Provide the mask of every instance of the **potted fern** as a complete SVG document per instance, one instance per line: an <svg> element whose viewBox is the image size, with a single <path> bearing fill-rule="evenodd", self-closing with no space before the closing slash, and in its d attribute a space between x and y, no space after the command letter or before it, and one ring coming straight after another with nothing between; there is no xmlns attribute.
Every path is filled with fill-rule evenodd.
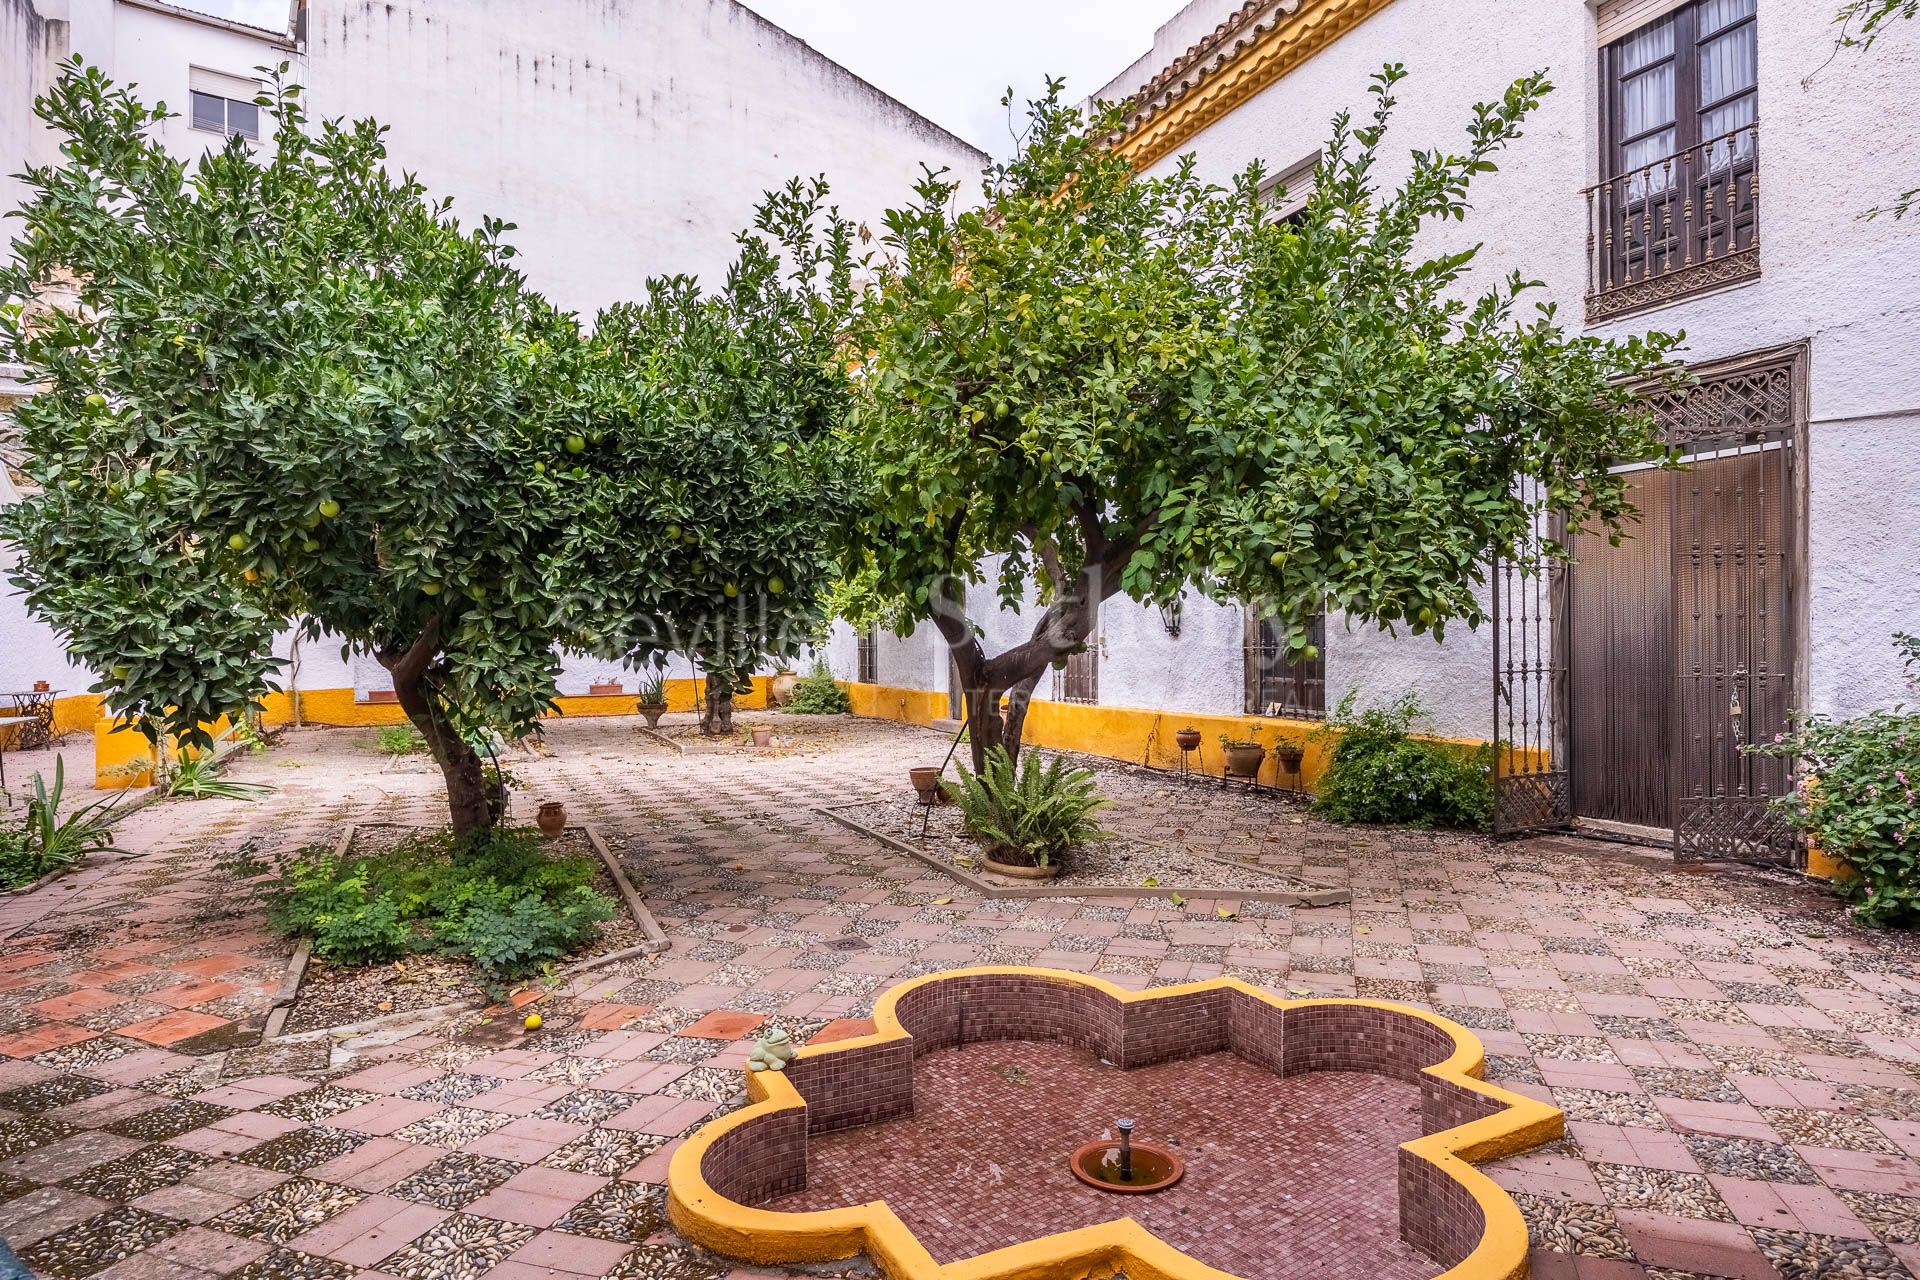
<svg viewBox="0 0 1920 1280"><path fill-rule="evenodd" d="M977 775L958 765L959 782L943 784L960 808L965 829L984 845L983 863L987 871L1016 878L1043 880L1057 877L1074 847L1109 836L1094 820L1093 815L1108 802L1097 794L1091 769L1071 768L1058 756L1043 765L1031 752L1017 771L1003 747L988 752L983 768Z"/></svg>

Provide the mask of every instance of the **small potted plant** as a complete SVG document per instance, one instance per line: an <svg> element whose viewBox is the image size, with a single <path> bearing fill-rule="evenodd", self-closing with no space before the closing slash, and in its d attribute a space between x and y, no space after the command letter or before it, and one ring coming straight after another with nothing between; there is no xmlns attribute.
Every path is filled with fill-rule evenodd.
<svg viewBox="0 0 1920 1280"><path fill-rule="evenodd" d="M1223 733L1220 737L1220 743L1225 759L1225 773L1228 778L1256 780L1267 750L1256 741L1249 739L1236 739Z"/></svg>
<svg viewBox="0 0 1920 1280"><path fill-rule="evenodd" d="M1301 744L1285 741L1275 743L1273 754L1280 767L1290 774L1298 777L1304 758L1304 748Z"/></svg>
<svg viewBox="0 0 1920 1280"><path fill-rule="evenodd" d="M1177 745L1182 752L1190 752L1198 748L1202 739L1201 732L1195 727L1189 725L1178 730L1175 736Z"/></svg>
<svg viewBox="0 0 1920 1280"><path fill-rule="evenodd" d="M589 696L618 696L624 693L623 683L618 677L617 673L602 673L601 677L589 684Z"/></svg>
<svg viewBox="0 0 1920 1280"><path fill-rule="evenodd" d="M664 673L657 673L640 684L636 710L645 718L648 729L657 729L661 718L667 711Z"/></svg>

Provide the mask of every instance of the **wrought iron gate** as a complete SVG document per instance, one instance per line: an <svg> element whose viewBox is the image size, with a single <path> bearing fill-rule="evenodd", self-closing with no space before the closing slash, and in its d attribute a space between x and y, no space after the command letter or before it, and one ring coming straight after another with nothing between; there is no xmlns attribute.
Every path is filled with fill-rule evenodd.
<svg viewBox="0 0 1920 1280"><path fill-rule="evenodd" d="M1644 743L1671 763L1667 794L1676 858L1726 859L1792 866L1800 856L1798 837L1770 803L1792 788L1792 762L1747 751L1786 727L1789 709L1798 704L1804 581L1803 490L1806 348L1798 346L1699 367L1699 385L1683 392L1657 392L1648 398L1664 437L1685 455L1686 469L1655 474L1659 490L1645 495L1661 516L1638 532L1665 542L1641 557L1639 573L1665 576L1636 586L1662 606L1643 615L1664 634L1646 636L1642 680L1672 680L1667 689L1648 690ZM1572 662L1575 613L1568 568L1537 555L1526 560L1495 559L1491 581L1495 732L1495 833L1509 835L1564 829L1575 819L1574 721L1606 714L1604 678L1584 679L1581 705L1573 700Z"/></svg>
<svg viewBox="0 0 1920 1280"><path fill-rule="evenodd" d="M1565 568L1536 549L1525 560L1495 558L1490 583L1494 675L1494 834L1506 836L1566 829L1572 818L1568 758L1567 646L1560 632L1565 618Z"/></svg>
<svg viewBox="0 0 1920 1280"><path fill-rule="evenodd" d="M1674 849L1682 859L1727 859L1793 866L1801 854L1797 835L1770 803L1792 788L1792 764L1784 758L1751 756L1747 749L1785 729L1796 701L1803 566L1800 506L1806 350L1797 348L1702 371L1700 384L1685 394L1654 398L1664 436L1687 454L1691 466L1672 475Z"/></svg>

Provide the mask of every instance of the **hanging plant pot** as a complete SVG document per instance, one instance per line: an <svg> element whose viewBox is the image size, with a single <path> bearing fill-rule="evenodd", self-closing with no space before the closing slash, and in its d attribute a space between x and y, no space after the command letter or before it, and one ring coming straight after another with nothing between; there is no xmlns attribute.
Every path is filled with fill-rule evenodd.
<svg viewBox="0 0 1920 1280"><path fill-rule="evenodd" d="M1266 755L1266 749L1258 744L1238 743L1225 746L1225 768L1227 777L1249 780L1257 779L1258 773Z"/></svg>
<svg viewBox="0 0 1920 1280"><path fill-rule="evenodd" d="M560 802L546 802L541 805L536 818L536 825L543 835L550 839L558 837L564 830L566 825L566 816L564 804Z"/></svg>

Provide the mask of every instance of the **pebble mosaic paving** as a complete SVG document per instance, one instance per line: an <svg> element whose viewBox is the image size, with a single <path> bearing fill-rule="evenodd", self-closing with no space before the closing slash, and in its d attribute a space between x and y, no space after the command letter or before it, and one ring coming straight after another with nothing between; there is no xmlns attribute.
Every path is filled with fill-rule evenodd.
<svg viewBox="0 0 1920 1280"><path fill-rule="evenodd" d="M1351 905L1307 909L1213 897L1185 901L979 900L951 881L813 811L901 790L908 763L937 763L948 744L931 732L870 722L780 720L794 747L679 757L618 719L553 723L548 757L514 762L524 814L549 797L603 831L674 942L671 952L582 975L545 996L547 1030L522 1037L510 1020L255 1047L289 953L219 864L248 838L285 847L333 839L345 822L437 820L436 777L418 761L389 766L355 730L294 731L235 771L276 788L263 802L164 802L123 821L120 853L0 905L0 1234L36 1275L62 1280L619 1277L623 1280L719 1280L737 1268L683 1244L665 1221L660 1185L676 1142L732 1102L752 1039L779 1025L799 1039L859 1034L876 994L903 978L967 964L1032 964L1095 973L1132 988L1231 974L1281 993L1366 996L1420 1003L1472 1026L1488 1045L1490 1077L1566 1109L1568 1138L1489 1168L1527 1215L1538 1280L1893 1280L1920 1271L1920 948L1912 938L1854 929L1818 888L1740 870L1679 870L1662 857L1565 838L1496 845L1473 837L1333 828L1280 801L1132 779L1108 825L1352 892ZM1361 1273L1299 1232L1265 1247L1327 1276Z"/></svg>

